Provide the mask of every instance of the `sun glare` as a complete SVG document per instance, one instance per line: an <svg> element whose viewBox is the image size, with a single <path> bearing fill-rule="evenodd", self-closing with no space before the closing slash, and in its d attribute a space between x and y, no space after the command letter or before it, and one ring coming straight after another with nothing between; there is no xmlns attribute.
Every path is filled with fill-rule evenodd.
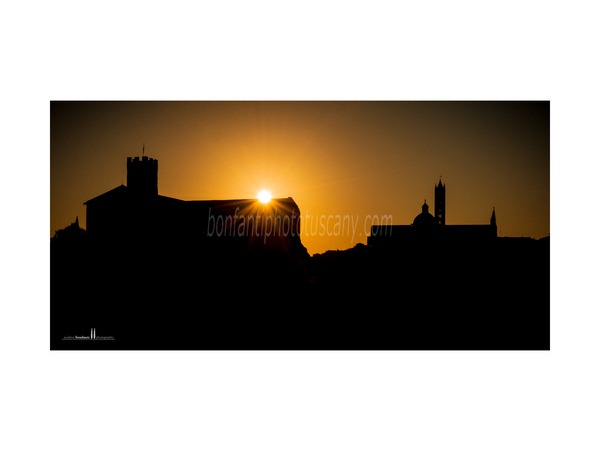
<svg viewBox="0 0 600 450"><path fill-rule="evenodd" d="M271 193L267 190L261 190L258 194L258 200L262 203L267 204L272 198L272 197Z"/></svg>

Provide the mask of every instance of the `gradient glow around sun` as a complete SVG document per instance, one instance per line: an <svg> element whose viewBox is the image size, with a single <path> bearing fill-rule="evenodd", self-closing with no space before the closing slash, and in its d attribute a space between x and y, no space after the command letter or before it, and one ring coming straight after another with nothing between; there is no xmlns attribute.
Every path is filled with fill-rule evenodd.
<svg viewBox="0 0 600 450"><path fill-rule="evenodd" d="M267 190L261 190L258 194L258 200L262 203L266 204L269 203L272 198L271 192Z"/></svg>

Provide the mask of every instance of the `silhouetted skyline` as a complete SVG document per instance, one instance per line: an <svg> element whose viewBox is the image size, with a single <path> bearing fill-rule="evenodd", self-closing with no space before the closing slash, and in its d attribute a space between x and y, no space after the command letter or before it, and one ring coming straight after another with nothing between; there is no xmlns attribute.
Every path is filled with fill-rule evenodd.
<svg viewBox="0 0 600 450"><path fill-rule="evenodd" d="M600 32L593 3L549 4L514 2L507 5L467 2L284 3L280 2L179 2L172 5L113 2L106 5L14 2L6 5L3 28L5 38L3 118L4 268L2 303L5 379L2 404L7 417L0 442L4 448L78 449L84 446L120 449L202 448L280 450L283 442L313 450L382 448L479 450L488 446L517 450L600 447L600 436L593 425L598 397L597 345L599 308L593 256L598 242L590 195L598 181L593 158L598 140L598 70L595 56ZM220 177L234 168L218 159L248 163L257 152L225 151L225 123L212 113L188 121L167 136L159 125L179 119L176 113L122 121L107 114L65 116L62 146L47 146L52 134L49 103L54 100L156 100L549 100L551 104L550 187L538 191L534 168L548 171L537 163L521 165L518 150L510 165L518 168L512 179L527 173L527 186L502 177L509 208L494 197L489 175L500 158L480 158L490 163L486 173L463 169L459 175L432 165L433 155L399 166L400 154L370 159L363 139L346 160L323 145L302 146L305 160L341 163L349 170L333 171L337 178L305 177L306 170L273 196L292 196L302 212L321 213L318 206L351 214L347 186L357 185L386 212L393 203L393 224L409 225L419 213L425 199L434 215L433 188L440 176L448 188L448 224L485 224L495 206L499 235L543 237L531 231L538 196L551 196L550 211L535 215L548 228L552 222L551 351L308 351L90 352L101 340L81 344L82 351L48 351L48 338L54 330L59 339L77 334L116 338L111 345L124 348L127 333L135 333L145 347L174 337L142 317L130 322L118 309L124 293L117 282L99 287L64 285L75 306L98 299L108 303L106 320L78 320L81 310L65 318L64 331L48 320L61 296L53 294L48 308L49 279L59 266L51 263L52 232L75 223L86 227L84 202L126 182L126 157L146 155L159 159L160 193L187 200L249 198L257 192L240 192L245 180ZM337 293L338 284L358 279L365 269L383 276L381 265L355 264L364 247L337 252L347 241L322 242L310 236L303 240L310 252L333 250L313 257L320 291ZM483 307L498 320L500 337L518 341L514 329L527 330L518 298L501 277L473 299L477 314ZM438 333L453 340L461 335L482 343L467 316L467 326L379 314L396 331L416 340ZM374 336L332 307L332 322L358 340ZM193 325L211 339L232 336L203 311ZM407 282L433 295L433 276L425 280L396 279L389 288L412 303L403 288ZM269 276L261 275L238 292L241 300L252 300L255 292L272 289ZM229 299L211 294L212 282L182 296L170 295L163 302L184 302L194 292L204 301ZM500 317L490 297L501 289L518 308ZM105 269L130 280L124 252L116 252ZM206 147L214 149L212 171L186 156ZM358 159L379 176L356 181L350 162ZM293 335L313 338L318 312ZM82 257L66 258L77 271L66 276L91 274ZM335 121L311 115L305 125L321 124L331 130ZM300 181L326 183L303 193L295 189ZM239 337L244 342L266 330L253 326ZM198 145L185 135L201 127L198 140L212 145ZM326 136L302 129L315 145ZM388 331L379 320L368 321L374 332ZM185 147L190 150L172 167L171 157ZM165 322L178 332L195 333L176 322ZM420 134L407 123L401 138ZM488 337L495 332L485 323L477 330ZM164 280L155 271L145 274L149 282ZM375 203L357 202L360 215ZM287 161L270 151L282 171ZM484 273L495 269L477 261L477 269ZM356 297L354 286L346 284L344 293ZM522 257L519 268L536 267ZM461 212L480 197L468 216ZM276 116L263 125L283 123ZM385 273L402 274L403 265ZM366 300L385 300L370 292ZM350 129L346 142L359 133ZM445 266L461 270L453 260ZM526 269L519 276L531 281ZM79 233L74 225L66 235Z"/></svg>
<svg viewBox="0 0 600 450"><path fill-rule="evenodd" d="M158 180L160 193L180 199L211 200L234 198L255 198L260 189L269 189L275 197L293 197L303 214L302 241L311 254L366 243L370 218L388 216L396 223L409 223L420 210L424 198L433 205L432 190L440 178L447 184L448 224L486 223L493 206L497 211L499 236L524 236L539 238L550 235L549 128L550 102L352 102L253 102L51 102L51 234L73 222L76 215L85 229L84 202L126 181L125 157L144 153L161 161ZM356 222L355 230L333 233L336 217L347 217ZM318 227L322 221L331 217L329 230Z"/></svg>
<svg viewBox="0 0 600 450"><path fill-rule="evenodd" d="M549 350L550 239L498 238L495 208L488 224L446 224L446 185L439 181L435 188L434 217L425 202L410 226L388 223L371 226L368 246L361 243L343 251L330 251L310 256L301 239L302 212L292 197L276 198L261 195L258 199L184 200L162 195L158 188L159 160L146 156L127 158L127 182L86 201L87 230L82 230L78 220L56 233L51 242L51 349L80 349L81 344L94 344L96 349L347 349L533 349ZM161 332L151 337L142 334L147 325ZM95 339L97 327L105 334L101 340ZM310 337L302 332L310 324Z"/></svg>

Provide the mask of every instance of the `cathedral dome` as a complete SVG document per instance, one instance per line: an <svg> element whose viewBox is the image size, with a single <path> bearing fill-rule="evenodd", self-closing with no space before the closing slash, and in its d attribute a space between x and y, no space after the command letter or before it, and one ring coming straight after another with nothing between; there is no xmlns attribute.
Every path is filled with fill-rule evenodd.
<svg viewBox="0 0 600 450"><path fill-rule="evenodd" d="M434 216L429 213L429 208L425 200L422 208L422 212L418 215L417 215L413 221L413 226L434 226L436 223Z"/></svg>

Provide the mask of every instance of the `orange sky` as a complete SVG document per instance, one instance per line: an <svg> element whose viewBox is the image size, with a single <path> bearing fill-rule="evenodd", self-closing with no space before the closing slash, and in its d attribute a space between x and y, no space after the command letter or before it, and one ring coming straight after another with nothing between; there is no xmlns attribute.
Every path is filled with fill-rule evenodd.
<svg viewBox="0 0 600 450"><path fill-rule="evenodd" d="M145 144L145 154L159 160L159 194L187 200L254 198L262 187L270 190L275 197L293 197L302 212L302 241L311 254L351 247L360 242L366 243L366 232L373 220L391 218L393 224L410 224L425 200L433 207L433 190L441 175L447 189L446 224L487 224L494 206L500 235L540 237L550 235L550 102L500 102L290 101L84 102L55 102L50 103L50 165L51 200L50 235L78 218L85 229L85 201L126 182L126 156L140 156ZM354 224L355 228L333 229L337 220Z"/></svg>

